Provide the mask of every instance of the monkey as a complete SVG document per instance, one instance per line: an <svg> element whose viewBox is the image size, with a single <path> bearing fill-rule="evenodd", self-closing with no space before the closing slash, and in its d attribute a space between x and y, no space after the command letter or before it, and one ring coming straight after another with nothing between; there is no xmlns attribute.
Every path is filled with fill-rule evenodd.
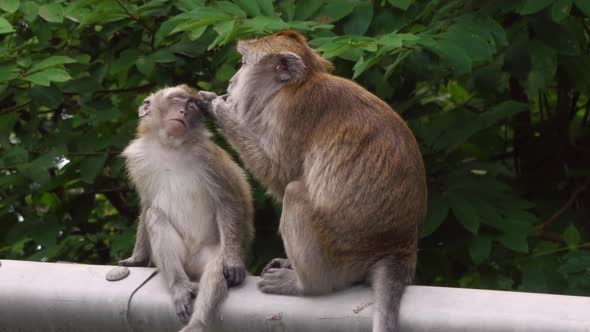
<svg viewBox="0 0 590 332"><path fill-rule="evenodd" d="M287 258L274 259L262 270L258 287L264 293L300 296L330 293L358 283L369 283L375 292L373 327L374 332L397 331L399 307L405 286L413 282L417 258L419 230L425 218L427 206L427 190L425 168L417 141L403 119L386 103L353 81L330 74L333 65L309 47L304 36L295 31L283 31L263 38L239 41L236 48L242 57L242 64L229 83L226 95L214 99L210 111L219 130L236 150L246 167L282 205L279 227Z"/></svg>
<svg viewBox="0 0 590 332"><path fill-rule="evenodd" d="M253 209L251 191L244 172L231 158L229 154L213 143L204 122L204 113L216 95L203 91L197 92L184 84L159 90L147 97L139 109L140 118L136 137L122 152L130 180L139 195L141 209L134 250L131 257L119 262L121 266L146 266L149 262L153 262L170 287L176 311L182 323L187 324L181 331L204 331L227 293L227 287L239 284L245 279L246 271L242 260L253 239Z"/></svg>

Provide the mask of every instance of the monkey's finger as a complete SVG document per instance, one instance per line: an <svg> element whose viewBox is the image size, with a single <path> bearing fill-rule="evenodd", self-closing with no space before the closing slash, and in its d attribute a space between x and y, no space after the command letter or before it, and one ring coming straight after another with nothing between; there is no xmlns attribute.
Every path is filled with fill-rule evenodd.
<svg viewBox="0 0 590 332"><path fill-rule="evenodd" d="M276 258L272 260L264 267L264 268L261 273L260 276L263 276L269 269L280 268L281 266L281 259Z"/></svg>

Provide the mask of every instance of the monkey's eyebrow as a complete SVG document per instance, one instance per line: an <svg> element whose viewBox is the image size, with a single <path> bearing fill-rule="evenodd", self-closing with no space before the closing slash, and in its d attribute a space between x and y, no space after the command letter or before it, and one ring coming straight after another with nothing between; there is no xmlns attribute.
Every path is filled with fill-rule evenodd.
<svg viewBox="0 0 590 332"><path fill-rule="evenodd" d="M170 99L179 98L186 98L188 97L185 93L175 92L177 93L173 93L167 96L167 99L172 100Z"/></svg>

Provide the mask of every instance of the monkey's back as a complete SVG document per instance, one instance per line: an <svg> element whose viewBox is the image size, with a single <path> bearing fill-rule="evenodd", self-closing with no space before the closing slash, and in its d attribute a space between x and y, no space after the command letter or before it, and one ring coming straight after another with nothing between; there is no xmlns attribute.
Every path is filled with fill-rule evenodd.
<svg viewBox="0 0 590 332"><path fill-rule="evenodd" d="M314 113L306 115L314 119L314 126L304 146L303 176L318 214L314 217L322 221L314 224L317 228L321 243L335 256L375 260L399 251L415 250L419 227L425 217L427 194L424 166L418 145L412 133L400 116L381 100L352 81L326 74L320 74L309 82L309 86L302 86L299 93L308 94L308 100L316 100L315 109L307 103L306 112ZM324 98L314 98L323 94Z"/></svg>

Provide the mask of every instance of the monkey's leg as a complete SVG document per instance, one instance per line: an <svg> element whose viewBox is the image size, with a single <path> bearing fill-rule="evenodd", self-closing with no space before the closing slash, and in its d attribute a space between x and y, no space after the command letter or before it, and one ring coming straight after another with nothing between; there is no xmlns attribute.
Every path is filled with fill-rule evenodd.
<svg viewBox="0 0 590 332"><path fill-rule="evenodd" d="M287 186L283 201L283 211L280 223L280 229L284 244L292 269L287 266L278 268L270 267L261 275L262 279L259 283L259 288L264 292L269 293L290 295L317 294L329 292L349 285L359 278L357 273L334 268L327 264L330 260L321 250L315 230L312 226L318 220L312 220L313 207L309 202L307 190L301 181L293 181ZM278 263L288 263L283 260Z"/></svg>
<svg viewBox="0 0 590 332"><path fill-rule="evenodd" d="M152 207L147 210L146 217L146 225L153 254L153 258L158 269L170 286L177 313L180 319L184 323L188 323L193 309L193 300L197 296L198 288L198 284L190 281L183 267L183 262L187 254L186 248L182 239L165 213L161 209Z"/></svg>
<svg viewBox="0 0 590 332"><path fill-rule="evenodd" d="M228 287L224 275L224 265L222 256L220 255L208 262L202 275L199 282L200 288L199 296L195 299L194 311L188 324L181 332L205 332L214 315L218 313L219 306L227 294Z"/></svg>

